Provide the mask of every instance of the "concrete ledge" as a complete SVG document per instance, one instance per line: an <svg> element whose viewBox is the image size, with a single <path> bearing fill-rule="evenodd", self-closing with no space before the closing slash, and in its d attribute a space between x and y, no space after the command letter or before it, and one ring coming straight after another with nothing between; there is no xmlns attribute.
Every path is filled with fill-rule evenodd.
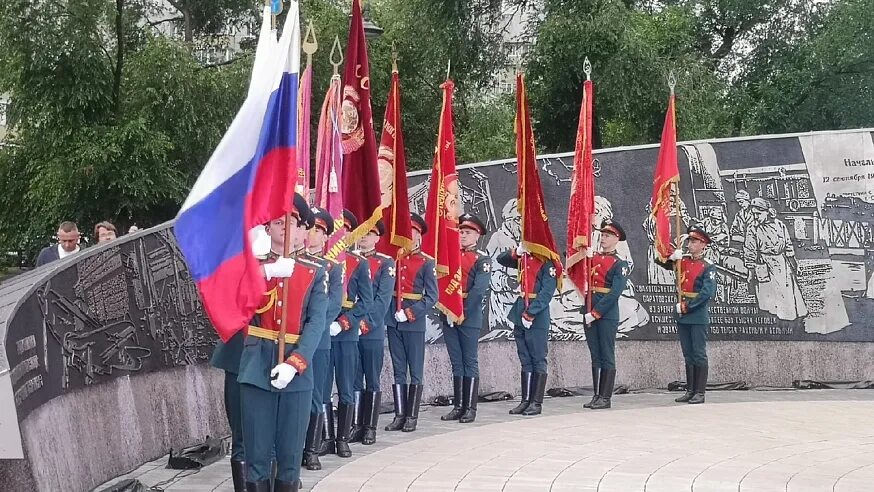
<svg viewBox="0 0 874 492"><path fill-rule="evenodd" d="M67 491L89 490L110 479L166 454L170 449L200 442L208 435L221 436L229 434L223 404L223 372L202 364L115 379L60 396L35 409L21 424L22 437L27 455L26 460L0 460L0 482L2 490Z"/></svg>

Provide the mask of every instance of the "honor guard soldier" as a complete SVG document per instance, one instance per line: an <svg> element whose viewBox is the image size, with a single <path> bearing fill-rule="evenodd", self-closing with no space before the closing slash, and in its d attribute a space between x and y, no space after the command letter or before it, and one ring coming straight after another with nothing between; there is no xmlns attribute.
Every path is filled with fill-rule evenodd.
<svg viewBox="0 0 874 492"><path fill-rule="evenodd" d="M711 239L701 228L691 227L688 231L686 244L688 253L684 255L680 247L674 251L667 262L657 262L665 268L673 271L675 263L679 261L680 288L681 300L676 306L678 333L686 369L686 393L674 401L694 404L705 403L705 393L708 375L708 362L706 350L707 333L709 328L709 303L716 291L716 269L714 264L704 257L704 252Z"/></svg>
<svg viewBox="0 0 874 492"><path fill-rule="evenodd" d="M413 250L399 258L397 268L396 291L391 300L389 309L386 315L387 333L394 377L393 391L395 416L392 422L385 427L385 431L396 431L411 432L416 430L419 407L423 390L423 380L426 316L436 303L437 299L436 267L434 259L420 251L422 236L428 230L425 221L417 214L411 213L412 227ZM410 383L406 384L408 372Z"/></svg>
<svg viewBox="0 0 874 492"><path fill-rule="evenodd" d="M219 340L213 352L210 363L214 367L221 369L225 372L224 387L224 401L226 414L231 432L231 472L234 492L245 492L245 456L243 443L240 392L240 386L237 380L243 346L244 330L240 330L225 343Z"/></svg>
<svg viewBox="0 0 874 492"><path fill-rule="evenodd" d="M478 240L486 233L486 227L476 216L465 214L459 217L459 227L461 245L462 293L464 300L464 317L460 324L453 324L441 312L442 333L451 363L453 379L454 408L440 419L445 421L457 420L461 423L473 422L476 417L479 383L477 346L482 325L485 299L489 289L491 259L489 255L477 249Z"/></svg>
<svg viewBox="0 0 874 492"><path fill-rule="evenodd" d="M331 367L331 337L327 326L340 315L343 293L343 270L342 265L324 256L324 251L327 240L334 232L334 222L329 213L321 209L313 208L311 216L312 223L307 242L307 253L304 258L319 264L326 270L328 278L328 300L326 314L326 326L311 365L314 377L314 387L312 395L312 406L305 444L303 465L309 470L321 470L321 464L319 458L323 437L331 440L330 447L333 447L335 436L332 404L325 404L325 395L331 396L330 380L328 374ZM330 429L326 435L326 429Z"/></svg>
<svg viewBox="0 0 874 492"><path fill-rule="evenodd" d="M348 458L352 454L349 446L354 416L354 400L353 389L358 359L358 340L366 321L372 299L373 298L368 263L364 258L347 249L345 256L345 294L342 304L341 313L331 325L331 355L333 370L329 374L329 380L333 376L336 380L339 398L337 416L337 433L335 443L336 453L339 457ZM343 211L345 235L358 227L358 219L348 210ZM330 404L330 390L325 396Z"/></svg>
<svg viewBox="0 0 874 492"><path fill-rule="evenodd" d="M513 250L503 252L497 258L498 263L505 267L519 269L520 294L508 313L508 320L514 323L514 336L521 365L521 383L522 401L508 413L515 415L537 415L541 413L547 378L547 370L548 334L550 323L549 305L557 286L557 270L552 262L534 254L528 253L521 244Z"/></svg>
<svg viewBox="0 0 874 492"><path fill-rule="evenodd" d="M583 407L594 409L610 408L616 373L615 358L615 342L619 321L618 301L625 288L629 270L628 263L617 256L616 249L618 242L626 239L625 230L616 222L608 220L601 223L600 252L592 256L592 261L590 286L592 292L591 306L583 306L585 326L584 330L592 362L593 399Z"/></svg>
<svg viewBox="0 0 874 492"><path fill-rule="evenodd" d="M325 326L326 288L327 279L323 269L317 264L301 259L284 258L272 256L261 265L268 285L261 306L248 328L243 343L238 379L242 404L242 427L247 466L247 492L271 492L272 459L276 460L275 492L298 491L300 486L299 476L307 422L310 411L313 374L309 367ZM290 224L285 224L284 217L269 222L267 231L275 243L282 245L286 226L296 229L301 217L309 216L309 209L302 196L295 194ZM286 329L285 352L279 361L277 352L280 327L284 320ZM282 305L283 289L288 289L287 306ZM283 309L286 319L282 320Z"/></svg>
<svg viewBox="0 0 874 492"><path fill-rule="evenodd" d="M356 416L353 427L353 442L361 441L365 445L375 444L381 398L380 376L383 368L385 335L385 319L395 287L395 262L391 257L377 252L375 247L385 232L384 224L380 219L375 225L359 242L360 253L368 262L372 285L373 299L368 316L358 343L360 364L355 378Z"/></svg>

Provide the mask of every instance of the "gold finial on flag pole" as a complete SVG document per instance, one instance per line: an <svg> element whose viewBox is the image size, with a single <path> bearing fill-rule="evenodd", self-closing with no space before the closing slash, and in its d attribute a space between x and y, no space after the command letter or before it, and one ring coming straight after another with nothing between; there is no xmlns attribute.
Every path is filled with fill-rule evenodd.
<svg viewBox="0 0 874 492"><path fill-rule="evenodd" d="M586 75L586 80L590 82L591 78L592 66L588 58L589 57L585 57L583 66L584 72Z"/></svg>
<svg viewBox="0 0 874 492"><path fill-rule="evenodd" d="M335 38L330 54L329 58L330 62L333 67L333 76L339 76L339 68L343 62L343 57L342 48L338 36L335 36Z"/></svg>
<svg viewBox="0 0 874 492"><path fill-rule="evenodd" d="M670 92L671 96L675 95L675 89L677 82L677 78L675 73L672 69L668 74L667 81L668 85L670 89Z"/></svg>
<svg viewBox="0 0 874 492"><path fill-rule="evenodd" d="M313 54L318 50L318 44L312 19L308 23L306 33L302 43L302 49L307 56L307 66L311 66Z"/></svg>
<svg viewBox="0 0 874 492"><path fill-rule="evenodd" d="M395 42L393 40L392 42L391 52L392 62L392 73L397 73L398 71L398 67L397 63L398 59L398 54Z"/></svg>

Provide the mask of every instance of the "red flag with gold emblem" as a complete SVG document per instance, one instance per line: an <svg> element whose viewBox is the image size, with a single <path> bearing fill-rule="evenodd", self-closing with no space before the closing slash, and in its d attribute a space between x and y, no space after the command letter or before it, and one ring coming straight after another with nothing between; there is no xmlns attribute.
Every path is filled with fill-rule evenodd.
<svg viewBox="0 0 874 492"><path fill-rule="evenodd" d="M591 247L592 217L594 209L595 186L592 153L593 113L593 82L587 79L584 84L576 141L571 192L568 211L567 248L566 268L568 277L577 290L582 294L588 292L589 263L586 259L586 249Z"/></svg>
<svg viewBox="0 0 874 492"><path fill-rule="evenodd" d="M654 233L656 254L660 261L666 261L673 251L670 220L670 207L674 205L671 196L674 187L679 185L679 173L677 156L676 137L675 96L671 94L665 119L654 179L651 203L651 213L655 226Z"/></svg>
<svg viewBox="0 0 874 492"><path fill-rule="evenodd" d="M529 252L554 263L559 288L561 288L562 269L560 256L557 250L553 236L549 227L537 165L533 132L524 77L520 72L517 76L517 107L515 123L518 183L518 208L521 218L521 234L523 247Z"/></svg>
<svg viewBox="0 0 874 492"><path fill-rule="evenodd" d="M452 102L454 81L448 80L442 84L443 98L434 161L430 181L426 213L424 219L428 226L428 232L423 238L422 251L435 258L438 284L438 300L435 307L447 316L450 322L459 323L464 319L461 279L462 281L460 238L458 223L461 203L460 190L456 170L454 130L453 125Z"/></svg>
<svg viewBox="0 0 874 492"><path fill-rule="evenodd" d="M401 117L399 78L396 64L393 63L390 91L386 108L380 146L377 160L380 182L382 217L386 232L377 246L378 251L396 258L400 249L412 251L412 229L408 195L406 162Z"/></svg>
<svg viewBox="0 0 874 492"><path fill-rule="evenodd" d="M370 230L381 217L381 199L379 177L377 166L377 148L373 126L370 87L368 55L359 0L353 0L349 34L346 50L343 80L343 96L341 110L342 143L344 156L343 190L345 207L353 213L359 221L359 227L345 238L346 245L354 243Z"/></svg>

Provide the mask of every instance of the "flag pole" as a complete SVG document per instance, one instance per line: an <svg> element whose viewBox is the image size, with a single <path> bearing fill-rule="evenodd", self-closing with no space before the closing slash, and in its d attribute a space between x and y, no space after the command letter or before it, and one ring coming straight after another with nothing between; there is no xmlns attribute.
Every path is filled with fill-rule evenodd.
<svg viewBox="0 0 874 492"><path fill-rule="evenodd" d="M592 288L591 284L592 278L593 259L586 254L585 262L586 298L587 313L591 312L593 302L592 297ZM587 56L585 56L583 68L586 75L586 81L591 81L592 66ZM593 248L595 247L593 239L593 229L589 231L589 248ZM594 230L595 224L594 219L595 215L593 209L590 221L591 226ZM584 89L584 98L586 93ZM594 124L594 119L591 123Z"/></svg>
<svg viewBox="0 0 874 492"><path fill-rule="evenodd" d="M681 236L680 191L679 180L674 184L674 189L676 193L674 200L675 224L675 241L676 247L682 250ZM682 293L682 260L674 262L675 281L678 303L682 303L683 298ZM668 75L668 85L670 89L670 96L673 103L675 95L675 88L677 81L675 73L671 70ZM676 116L674 112L671 116L676 132ZM672 104L670 110L675 112L675 105Z"/></svg>

